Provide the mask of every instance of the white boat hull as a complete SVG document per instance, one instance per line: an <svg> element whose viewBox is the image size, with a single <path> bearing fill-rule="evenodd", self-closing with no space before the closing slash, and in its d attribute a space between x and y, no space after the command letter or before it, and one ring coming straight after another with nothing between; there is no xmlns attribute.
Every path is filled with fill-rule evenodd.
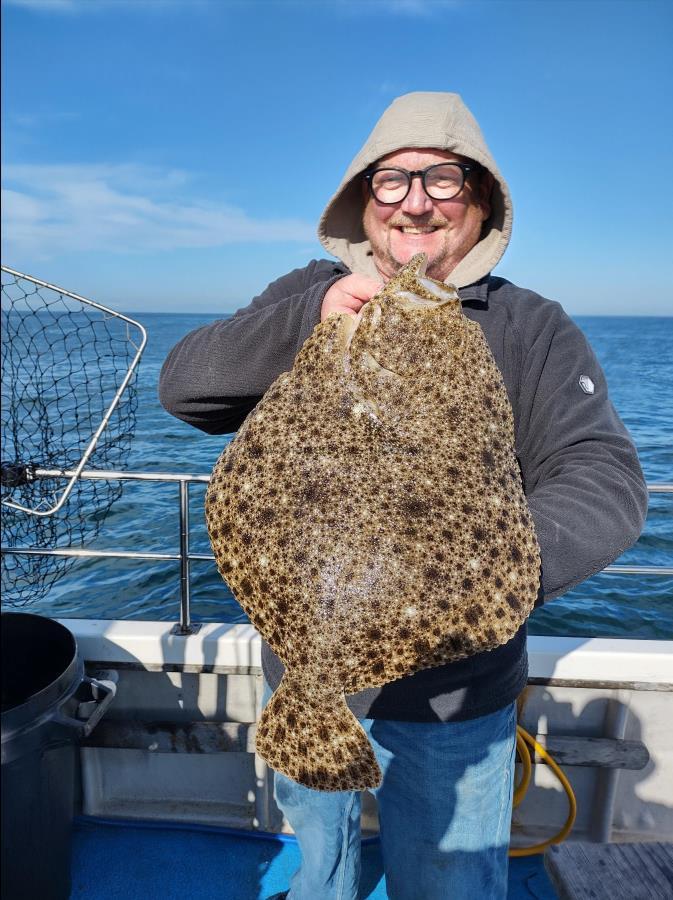
<svg viewBox="0 0 673 900"><path fill-rule="evenodd" d="M254 752L254 727L260 711L262 684L259 636L251 625L208 624L189 637L171 634L170 623L63 619L63 623L74 632L89 672L115 672L118 679L117 697L91 742L103 745L81 748L81 812L90 816L167 820L273 831L289 831L273 800L271 772ZM571 838L606 841L673 840L673 642L545 637L530 637L529 641L530 683L521 698L519 724L542 742L557 736L643 742L650 756L647 766L638 770L577 765L562 766L577 796L578 814ZM529 845L555 833L566 819L568 799L548 766L536 764L529 792L513 818L513 845ZM377 830L375 801L368 795L363 806L363 826L366 833ZM628 765L629 745L618 744Z"/></svg>

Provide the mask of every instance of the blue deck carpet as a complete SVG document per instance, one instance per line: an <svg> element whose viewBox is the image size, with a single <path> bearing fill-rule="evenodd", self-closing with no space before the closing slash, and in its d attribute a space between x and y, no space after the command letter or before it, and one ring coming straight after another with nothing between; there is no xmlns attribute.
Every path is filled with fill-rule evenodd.
<svg viewBox="0 0 673 900"><path fill-rule="evenodd" d="M261 900L288 887L289 881L299 862L299 851L294 838L286 836L279 838L209 827L83 819L76 821L73 839L72 889L71 900L220 900ZM510 860L509 900L557 900L545 873L541 856ZM378 840L364 842L361 887L361 900L387 900Z"/></svg>

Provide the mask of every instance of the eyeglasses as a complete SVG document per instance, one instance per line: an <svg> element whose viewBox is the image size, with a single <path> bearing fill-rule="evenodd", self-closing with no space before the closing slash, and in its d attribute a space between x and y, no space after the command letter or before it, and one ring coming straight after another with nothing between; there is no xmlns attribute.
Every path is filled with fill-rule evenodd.
<svg viewBox="0 0 673 900"><path fill-rule="evenodd" d="M467 176L479 168L478 164L469 164L453 162L435 164L423 170L409 171L399 168L380 168L365 170L364 176L373 197L379 202L385 204L394 204L403 201L410 191L413 178L420 177L425 192L433 200L448 200L458 195L463 187Z"/></svg>

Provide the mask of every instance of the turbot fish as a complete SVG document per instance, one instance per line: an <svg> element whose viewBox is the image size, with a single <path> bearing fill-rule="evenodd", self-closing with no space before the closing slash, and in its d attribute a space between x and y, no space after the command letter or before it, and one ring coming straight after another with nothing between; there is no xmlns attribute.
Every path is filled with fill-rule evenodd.
<svg viewBox="0 0 673 900"><path fill-rule="evenodd" d="M505 386L480 326L465 316L455 287L425 277L426 258L422 253L411 260L356 316L332 314L318 324L299 352L291 370L278 376L216 463L206 498L206 518L218 569L256 628L283 662L286 674L261 715L256 738L257 750L272 768L309 787L325 791L367 789L380 784L381 772L364 731L346 705L346 695L497 647L510 640L531 611L538 593L540 566L539 550L514 451L513 417Z"/></svg>

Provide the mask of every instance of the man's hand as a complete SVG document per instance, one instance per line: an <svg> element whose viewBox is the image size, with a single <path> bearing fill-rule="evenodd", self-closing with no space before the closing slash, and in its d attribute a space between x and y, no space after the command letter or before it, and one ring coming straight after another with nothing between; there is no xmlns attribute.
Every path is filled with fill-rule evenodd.
<svg viewBox="0 0 673 900"><path fill-rule="evenodd" d="M354 316L360 311L364 304L370 300L383 286L383 282L369 277L357 274L351 274L335 282L326 293L321 308L321 321L325 320L330 313L334 312L343 313Z"/></svg>

